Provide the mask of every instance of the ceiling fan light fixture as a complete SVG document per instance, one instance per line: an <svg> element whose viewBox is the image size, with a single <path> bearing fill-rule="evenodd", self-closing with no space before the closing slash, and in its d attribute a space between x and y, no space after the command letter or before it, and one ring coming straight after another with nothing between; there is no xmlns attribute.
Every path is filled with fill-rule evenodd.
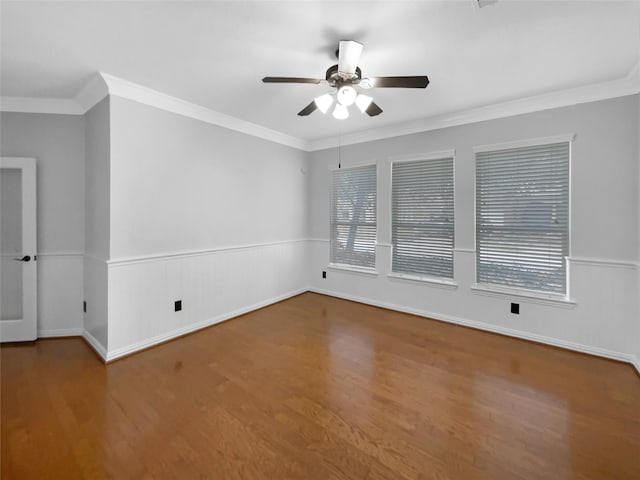
<svg viewBox="0 0 640 480"><path fill-rule="evenodd" d="M348 86L343 86L338 89L337 94L337 102L341 105L346 106L350 106L355 102L357 94L356 90L352 87L347 85Z"/></svg>
<svg viewBox="0 0 640 480"><path fill-rule="evenodd" d="M318 109L325 115L333 103L333 97L328 93L315 98L314 101Z"/></svg>
<svg viewBox="0 0 640 480"><path fill-rule="evenodd" d="M335 119L342 120L348 118L349 115L347 106L337 103L332 114Z"/></svg>
<svg viewBox="0 0 640 480"><path fill-rule="evenodd" d="M373 100L373 98L369 96L362 94L358 94L355 100L356 105L362 113L365 113L367 109Z"/></svg>

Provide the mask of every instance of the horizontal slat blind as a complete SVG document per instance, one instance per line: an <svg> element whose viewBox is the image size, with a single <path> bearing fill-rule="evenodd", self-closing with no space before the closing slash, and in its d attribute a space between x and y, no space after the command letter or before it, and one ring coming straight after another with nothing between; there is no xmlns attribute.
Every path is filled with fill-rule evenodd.
<svg viewBox="0 0 640 480"><path fill-rule="evenodd" d="M569 167L570 143L565 142L554 144L476 153L476 223L477 283L495 284L538 291L566 294L566 265L565 258L568 254L569 242Z"/></svg>
<svg viewBox="0 0 640 480"><path fill-rule="evenodd" d="M362 167L338 169L331 172L331 210L330 227L331 231L330 246L330 263L369 268L375 268L376 224L376 165Z"/></svg>
<svg viewBox="0 0 640 480"><path fill-rule="evenodd" d="M436 159L394 163L392 167L392 272L401 273L453 278L454 212L454 171L453 158Z"/></svg>

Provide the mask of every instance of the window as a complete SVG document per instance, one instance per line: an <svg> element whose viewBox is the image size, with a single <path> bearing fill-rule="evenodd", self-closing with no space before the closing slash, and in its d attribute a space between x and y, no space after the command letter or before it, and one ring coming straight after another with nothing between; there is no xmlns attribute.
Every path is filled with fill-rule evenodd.
<svg viewBox="0 0 640 480"><path fill-rule="evenodd" d="M454 213L454 157L443 158L414 161L393 162L392 170L392 272L422 276L426 275L453 279Z"/></svg>
<svg viewBox="0 0 640 480"><path fill-rule="evenodd" d="M569 247L569 170L570 142L565 142L487 151L476 151L476 223L477 283L493 284L557 294L566 294L566 258Z"/></svg>
<svg viewBox="0 0 640 480"><path fill-rule="evenodd" d="M336 169L331 171L330 253L330 263L339 264L375 269L376 227L376 165L368 166Z"/></svg>

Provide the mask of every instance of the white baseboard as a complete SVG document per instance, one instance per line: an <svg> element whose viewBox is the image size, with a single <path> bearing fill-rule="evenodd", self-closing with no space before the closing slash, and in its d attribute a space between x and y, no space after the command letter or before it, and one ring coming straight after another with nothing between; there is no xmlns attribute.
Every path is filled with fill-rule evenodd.
<svg viewBox="0 0 640 480"><path fill-rule="evenodd" d="M629 363L640 373L640 359L636 356L539 335L512 329L505 328L470 320L435 313L371 299L313 287L303 288L275 297L184 327L108 352L102 344L86 330L80 329L38 330L38 338L73 336L82 336L106 363L118 358L155 345L216 324L284 300L308 291L402 312L469 327L476 329L550 345L602 357Z"/></svg>
<svg viewBox="0 0 640 480"><path fill-rule="evenodd" d="M106 354L105 361L110 362L120 357L131 354L155 345L222 322L292 297L308 291L308 288L301 288L245 307L208 319L177 329L156 336L127 346L110 351Z"/></svg>
<svg viewBox="0 0 640 480"><path fill-rule="evenodd" d="M572 342L507 328L497 326L484 323L407 307L399 305L329 290L310 287L309 291L348 300L410 314L469 327L476 329L545 344L615 360L631 363L640 372L640 364L635 356L601 348L584 345Z"/></svg>
<svg viewBox="0 0 640 480"><path fill-rule="evenodd" d="M89 332L86 330L84 330L81 335L87 342L104 361L106 361L107 355L107 351L103 345Z"/></svg>
<svg viewBox="0 0 640 480"><path fill-rule="evenodd" d="M632 362L632 364L635 368L638 374L640 374L640 358L637 356L632 356L631 364Z"/></svg>
<svg viewBox="0 0 640 480"><path fill-rule="evenodd" d="M83 328L71 328L69 329L57 329L53 330L49 329L39 329L37 333L38 338L50 338L61 337L78 336L82 336L83 332Z"/></svg>

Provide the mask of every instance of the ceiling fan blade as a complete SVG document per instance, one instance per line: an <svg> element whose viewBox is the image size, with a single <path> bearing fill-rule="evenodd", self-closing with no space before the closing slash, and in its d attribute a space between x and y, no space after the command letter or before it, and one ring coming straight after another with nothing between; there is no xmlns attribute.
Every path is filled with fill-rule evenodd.
<svg viewBox="0 0 640 480"><path fill-rule="evenodd" d="M355 41L340 41L339 45L338 64L338 71L342 73L355 74L364 45Z"/></svg>
<svg viewBox="0 0 640 480"><path fill-rule="evenodd" d="M370 77L362 80L360 85L364 88L426 88L429 83L429 80L427 76L397 76L395 77Z"/></svg>
<svg viewBox="0 0 640 480"><path fill-rule="evenodd" d="M317 109L317 106L314 100L300 111L297 115L300 116L307 116L309 115Z"/></svg>
<svg viewBox="0 0 640 480"><path fill-rule="evenodd" d="M319 84L325 82L327 80L310 78L292 77L265 77L261 80L265 83L291 83L314 84Z"/></svg>
<svg viewBox="0 0 640 480"><path fill-rule="evenodd" d="M366 110L365 112L370 116L376 116L383 112L383 111L376 103L372 101L369 106Z"/></svg>

